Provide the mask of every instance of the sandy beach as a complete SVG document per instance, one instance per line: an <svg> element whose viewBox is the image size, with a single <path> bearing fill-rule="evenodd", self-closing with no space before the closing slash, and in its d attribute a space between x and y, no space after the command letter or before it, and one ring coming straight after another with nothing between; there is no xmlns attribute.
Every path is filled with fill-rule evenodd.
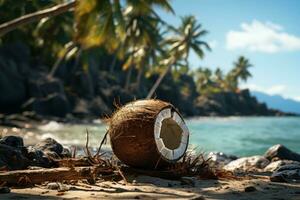
<svg viewBox="0 0 300 200"><path fill-rule="evenodd" d="M153 177L139 175L141 176L128 177L128 182L126 185L123 180L118 182L106 181L97 181L96 185L91 185L81 182L74 185L63 184L58 184L56 188L54 183L42 185L38 185L32 188L12 188L11 193L5 194L1 194L1 199L26 199L30 200L49 199L200 199L235 199L239 200L246 199L251 200L259 199L296 200L300 199L300 183L278 183L270 182L266 176L261 176L257 178L253 178L248 180L198 180L194 178L183 178L178 181L174 181Z"/></svg>

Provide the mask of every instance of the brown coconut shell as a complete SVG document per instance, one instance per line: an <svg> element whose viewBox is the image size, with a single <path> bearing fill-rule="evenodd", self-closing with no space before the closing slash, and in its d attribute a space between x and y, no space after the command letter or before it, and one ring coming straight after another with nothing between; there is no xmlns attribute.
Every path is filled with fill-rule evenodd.
<svg viewBox="0 0 300 200"><path fill-rule="evenodd" d="M174 160L170 160L163 158L158 150L155 142L154 129L155 121L156 117L163 109L170 108L172 112L175 112L179 114L172 104L159 100L140 100L129 103L117 110L112 116L109 122L109 133L112 149L115 155L124 163L130 166L140 168L161 168L175 162Z"/></svg>

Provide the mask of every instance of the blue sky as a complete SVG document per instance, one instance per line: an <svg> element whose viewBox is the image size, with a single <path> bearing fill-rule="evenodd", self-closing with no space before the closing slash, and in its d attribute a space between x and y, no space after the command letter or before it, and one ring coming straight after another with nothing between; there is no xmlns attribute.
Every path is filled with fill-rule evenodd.
<svg viewBox="0 0 300 200"><path fill-rule="evenodd" d="M251 63L255 66L251 70L253 77L242 87L248 87L251 89L265 92L271 94L279 94L287 98L292 98L300 101L300 0L196 0L174 0L170 2L175 10L176 16L159 11L160 16L166 21L174 25L178 25L180 21L179 16L189 15L190 14L194 15L197 19L210 34L204 39L209 42L213 48L212 52L207 52L205 59L199 60L193 53L190 57L191 66L194 68L201 66L213 68L219 67L226 71L230 69L239 55L243 55L250 59Z"/></svg>

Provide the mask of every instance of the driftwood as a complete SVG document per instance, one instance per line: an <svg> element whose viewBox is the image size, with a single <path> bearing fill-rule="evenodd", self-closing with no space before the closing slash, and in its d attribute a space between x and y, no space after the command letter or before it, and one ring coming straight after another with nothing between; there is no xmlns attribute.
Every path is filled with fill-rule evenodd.
<svg viewBox="0 0 300 200"><path fill-rule="evenodd" d="M58 160L56 160L54 161L58 167L82 167L93 166L93 164L89 158L85 157L81 158L69 158Z"/></svg>
<svg viewBox="0 0 300 200"><path fill-rule="evenodd" d="M48 181L53 182L57 182L75 180L80 180L85 179L89 181L95 181L96 177L101 174L102 175L110 175L115 172L110 168L106 168L99 166L94 166L92 167L78 167L70 168L64 167L48 169L42 168L44 169L30 170L19 170L4 172L0 173L0 182L4 183L8 185L20 185L18 186L26 185L39 184Z"/></svg>
<svg viewBox="0 0 300 200"><path fill-rule="evenodd" d="M155 177L172 180L179 180L182 176L173 172L174 171L166 170L146 170L134 168L129 167L125 166L120 169L122 170L124 174L129 175L129 174L136 175L143 175Z"/></svg>

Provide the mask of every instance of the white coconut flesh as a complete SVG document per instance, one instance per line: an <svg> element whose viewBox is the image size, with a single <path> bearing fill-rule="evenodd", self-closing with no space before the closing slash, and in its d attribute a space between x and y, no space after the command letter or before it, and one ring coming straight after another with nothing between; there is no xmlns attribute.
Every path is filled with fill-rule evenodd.
<svg viewBox="0 0 300 200"><path fill-rule="evenodd" d="M188 144L189 132L187 127L182 118L178 114L177 112L171 112L171 109L167 108L169 109L164 109L157 115L155 123L154 132L155 139L157 148L162 157L168 160L173 161L178 160L184 154Z"/></svg>

